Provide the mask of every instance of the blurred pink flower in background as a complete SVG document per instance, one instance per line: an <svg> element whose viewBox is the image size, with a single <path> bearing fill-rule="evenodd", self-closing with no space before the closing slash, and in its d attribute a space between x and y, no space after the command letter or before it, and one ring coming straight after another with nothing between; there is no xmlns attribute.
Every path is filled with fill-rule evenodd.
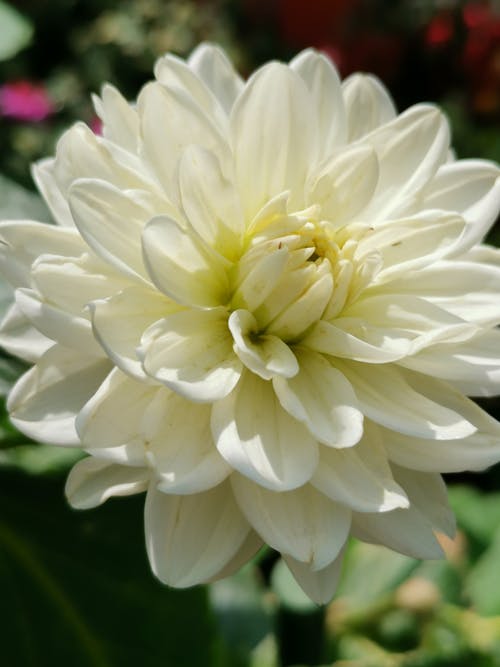
<svg viewBox="0 0 500 667"><path fill-rule="evenodd" d="M55 107L53 102L43 86L26 80L21 80L0 85L0 115L6 117L25 122L39 122L44 120L55 112Z"/></svg>

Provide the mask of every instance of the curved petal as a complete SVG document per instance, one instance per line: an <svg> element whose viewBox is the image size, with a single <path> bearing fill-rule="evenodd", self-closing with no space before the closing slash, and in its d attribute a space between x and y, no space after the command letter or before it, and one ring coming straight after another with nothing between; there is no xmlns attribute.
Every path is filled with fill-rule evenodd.
<svg viewBox="0 0 500 667"><path fill-rule="evenodd" d="M141 280L147 277L142 258L141 233L146 223L153 217L163 212L149 205L145 197L136 196L132 193L123 192L105 181L90 178L78 180L69 190L69 201L74 220L82 236L92 249L106 262L119 271L130 277Z"/></svg>
<svg viewBox="0 0 500 667"><path fill-rule="evenodd" d="M130 378L118 369L114 368L95 393L80 411L76 420L76 429L85 448L106 448L135 443L143 445L145 439L142 432L142 422L144 413L158 391L158 387L149 385Z"/></svg>
<svg viewBox="0 0 500 667"><path fill-rule="evenodd" d="M132 286L107 299L95 301L89 305L94 335L108 356L121 370L135 378L145 380L146 376L136 352L140 344L143 333L155 322L161 319L167 313L178 309L177 305L162 294L153 289ZM127 326L122 326L125 321Z"/></svg>
<svg viewBox="0 0 500 667"><path fill-rule="evenodd" d="M353 513L352 522L352 534L359 539L369 543L380 544L400 553L419 559L443 559L444 554L433 532L431 523L419 512L417 508L411 505L405 509L397 509L387 513L369 514Z"/></svg>
<svg viewBox="0 0 500 667"><path fill-rule="evenodd" d="M217 574L212 577L210 581L215 581L230 576L240 570L250 559L254 557L264 544L260 537L252 530L251 530L239 550L235 555Z"/></svg>
<svg viewBox="0 0 500 667"><path fill-rule="evenodd" d="M378 78L372 75L356 73L345 79L342 85L342 91L344 97L348 127L348 138L351 143L395 118L397 112L393 102L386 88Z"/></svg>
<svg viewBox="0 0 500 667"><path fill-rule="evenodd" d="M9 308L0 324L0 344L8 353L30 362L36 362L49 348L53 346L54 342L35 329L30 322L15 303Z"/></svg>
<svg viewBox="0 0 500 667"><path fill-rule="evenodd" d="M227 325L227 312L223 309L214 309L209 311L183 310L166 317L154 324L144 333L138 353L142 357L143 368L147 374L188 399L196 401L215 401L230 393L238 381L241 373L241 363L232 351L232 341Z"/></svg>
<svg viewBox="0 0 500 667"><path fill-rule="evenodd" d="M295 351L299 364L300 370L298 374L288 379L277 377L273 378L273 385L280 402L284 409L297 420L305 424L312 435L324 444L333 447L351 447L359 441L363 432L363 416L358 407L358 402L352 387L342 373L335 368L321 355L298 347Z"/></svg>
<svg viewBox="0 0 500 667"><path fill-rule="evenodd" d="M297 209L303 207L303 190L314 140L315 129L310 118L310 105L307 88L301 77L284 64L270 63L256 72L247 83L244 90L237 100L232 110L231 119L232 143L235 160L237 182L241 193L246 219L250 220L268 200L287 189L291 192L291 207Z"/></svg>
<svg viewBox="0 0 500 667"><path fill-rule="evenodd" d="M168 390L160 388L151 403L144 412L142 417L143 433L147 449L147 459L154 468L159 480L156 488L166 493L182 495L203 492L219 484L231 473L231 469L218 452L213 441L210 424L211 414L211 405L197 405Z"/></svg>
<svg viewBox="0 0 500 667"><path fill-rule="evenodd" d="M358 512L384 512L410 506L404 489L394 480L378 430L365 427L365 434L359 443L354 447L346 449L320 448L320 462L311 480L311 484L334 501L340 502Z"/></svg>
<svg viewBox="0 0 500 667"><path fill-rule="evenodd" d="M349 509L332 501L309 485L287 492L274 492L264 488L239 475L233 475L231 480L237 502L250 523L267 544L284 554L289 555L316 571L325 568L337 558L348 537L351 520L351 513Z"/></svg>
<svg viewBox="0 0 500 667"><path fill-rule="evenodd" d="M220 163L215 155L199 146L189 146L182 154L179 164L179 185L182 208L190 224L205 241L229 260L237 259L241 250L243 223L242 213L238 195L232 182L226 178L222 172Z"/></svg>
<svg viewBox="0 0 500 667"><path fill-rule="evenodd" d="M258 335L258 323L251 313L245 310L236 310L229 316L228 325L234 340L233 350L247 368L265 380L268 380L275 376L292 377L298 373L299 369L297 360L291 349L278 337L271 335Z"/></svg>
<svg viewBox="0 0 500 667"><path fill-rule="evenodd" d="M137 113L133 106L129 104L116 88L108 83L102 87L101 98L94 97L94 102L96 111L103 123L103 134L105 138L117 144L126 150L136 154L138 149L139 127L139 121Z"/></svg>
<svg viewBox="0 0 500 667"><path fill-rule="evenodd" d="M62 193L54 177L54 158L47 158L37 162L32 165L32 175L39 191L42 195L56 223L61 226L72 228L74 224L68 202Z"/></svg>
<svg viewBox="0 0 500 667"><path fill-rule="evenodd" d="M229 464L258 484L279 491L293 489L305 483L313 474L318 458L318 449L316 441L303 426L282 409L274 393L271 384L246 371L238 385L229 396L214 405L212 415L212 429L217 448Z"/></svg>
<svg viewBox="0 0 500 667"><path fill-rule="evenodd" d="M225 270L227 262L210 247L194 230L184 229L174 220L165 216L160 216L152 219L146 226L142 235L144 262L152 280L159 289L179 303L203 307L212 307L225 304L228 299L228 282Z"/></svg>
<svg viewBox="0 0 500 667"><path fill-rule="evenodd" d="M234 500L229 483L224 483L207 492L184 496L169 495L158 491L152 484L148 491L145 509L145 524L147 552L153 572L163 583L180 588L188 587L205 582L213 577L233 559L247 538L250 528Z"/></svg>
<svg viewBox="0 0 500 667"><path fill-rule="evenodd" d="M92 457L87 457L73 466L66 481L65 494L71 506L76 509L88 509L100 505L113 496L125 496L146 491L149 482L150 472L147 468L139 468L119 465L96 459Z"/></svg>
<svg viewBox="0 0 500 667"><path fill-rule="evenodd" d="M22 432L36 440L53 444L61 444L67 446L81 446L75 427L75 418L82 407L98 388L110 369L109 363L101 359L83 355L81 351L76 352L54 345L40 359L37 364L20 378L11 391L7 404L13 424Z"/></svg>
<svg viewBox="0 0 500 667"><path fill-rule="evenodd" d="M228 115L236 99L244 87L243 81L237 73L223 51L218 46L208 43L202 43L192 52L188 60L188 65L199 77L213 93Z"/></svg>
<svg viewBox="0 0 500 667"><path fill-rule="evenodd" d="M420 392L414 389L408 382L402 371L396 368L378 364L374 368L369 365L355 362L344 363L337 360L336 364L352 385L364 414L372 420L398 432L433 440L442 440L463 438L473 433L477 429L461 413L444 406L445 396L436 396L435 401L427 396L432 393L434 380L428 377Z"/></svg>
<svg viewBox="0 0 500 667"><path fill-rule="evenodd" d="M284 559L290 571L297 582L306 594L310 598L317 604L322 605L327 604L333 598L339 582L342 568L342 563L345 549L342 549L339 554L329 565L324 568L319 570L315 570L308 565L289 556L284 556Z"/></svg>
<svg viewBox="0 0 500 667"><path fill-rule="evenodd" d="M429 521L434 529L443 533L452 538L456 535L456 520L448 502L446 486L440 474L414 471L392 464L391 466L395 478L402 486L408 495L411 505L417 509L425 519Z"/></svg>
<svg viewBox="0 0 500 667"><path fill-rule="evenodd" d="M372 146L377 153L379 165L379 177L378 186L370 203L359 216L373 223L395 217L401 212L407 209L408 205L428 182L433 178L438 168L446 162L449 146L449 128L446 118L437 108L430 105L419 104L409 108L405 112L366 135L360 140L365 144Z"/></svg>
<svg viewBox="0 0 500 667"><path fill-rule="evenodd" d="M300 75L308 88L309 96L309 104L313 114L316 112L316 118L311 120L317 127L317 159L331 154L333 150L344 144L347 138L347 119L339 76L333 64L326 56L311 49L303 51L290 61L289 67Z"/></svg>

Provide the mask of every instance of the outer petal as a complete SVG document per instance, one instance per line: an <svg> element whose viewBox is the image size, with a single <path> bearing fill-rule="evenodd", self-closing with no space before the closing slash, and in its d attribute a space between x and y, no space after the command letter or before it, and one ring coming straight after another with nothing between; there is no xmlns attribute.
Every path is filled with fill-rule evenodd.
<svg viewBox="0 0 500 667"><path fill-rule="evenodd" d="M94 335L109 357L121 370L135 378L145 380L146 376L136 352L144 332L153 323L164 317L166 313L176 311L178 306L162 294L146 287L130 287L104 300L98 300L90 304L90 308ZM122 326L125 321L127 326Z"/></svg>
<svg viewBox="0 0 500 667"><path fill-rule="evenodd" d="M287 189L291 191L291 208L300 208L303 204L303 189L314 139L314 129L310 119L310 106L306 87L301 78L287 66L277 63L272 63L265 66L253 75L232 110L231 124L233 153L235 157L237 180L246 216L249 221L268 200Z"/></svg>
<svg viewBox="0 0 500 667"><path fill-rule="evenodd" d="M138 149L139 127L139 121L137 113L133 106L127 102L116 88L108 83L103 86L100 99L95 96L94 103L96 107L96 111L103 123L103 134L106 138L132 153L136 153Z"/></svg>
<svg viewBox="0 0 500 667"><path fill-rule="evenodd" d="M393 102L388 92L378 78L370 75L356 73L347 78L342 85L348 125L348 134L350 143L360 138L393 119L396 115L396 110Z"/></svg>
<svg viewBox="0 0 500 667"><path fill-rule="evenodd" d="M224 483L213 489L204 493L184 496L174 496L159 492L152 485L148 492L145 510L146 545L152 569L156 576L164 583L181 588L205 582L213 577L232 560L246 540L250 529L248 524L235 503L229 484Z"/></svg>
<svg viewBox="0 0 500 667"><path fill-rule="evenodd" d="M211 580L212 581L228 577L236 572L252 558L254 557L259 550L264 544L258 535L251 529L245 541L235 555Z"/></svg>
<svg viewBox="0 0 500 667"><path fill-rule="evenodd" d="M98 460L92 457L88 457L77 463L70 472L65 487L65 493L71 506L76 509L88 509L100 505L113 496L126 496L147 490L150 472L147 468L138 468L118 465Z"/></svg>
<svg viewBox="0 0 500 667"><path fill-rule="evenodd" d="M331 499L340 502L358 512L383 512L409 506L409 501L403 488L394 480L379 433L376 429L365 427L365 435L355 447L346 449L321 448L320 462L311 480L312 484Z"/></svg>
<svg viewBox="0 0 500 667"><path fill-rule="evenodd" d="M254 481L270 489L281 491L295 488L305 483L311 476L317 464L318 452L316 441L304 427L283 410L274 393L271 384L248 372L243 375L236 389L227 397L214 405L212 416L212 429L218 450L231 466Z"/></svg>
<svg viewBox="0 0 500 667"><path fill-rule="evenodd" d="M32 166L32 175L39 191L42 195L52 214L56 223L64 227L73 227L74 224L67 200L61 191L54 177L54 158L48 158L39 161Z"/></svg>
<svg viewBox="0 0 500 667"><path fill-rule="evenodd" d="M446 161L449 145L449 128L445 118L438 109L429 105L415 105L389 122L363 137L362 142L371 146L376 150L379 163L379 179L377 189L371 202L362 214L363 219L372 223L396 216L399 211L407 210L408 204L433 177L439 167Z"/></svg>
<svg viewBox="0 0 500 667"><path fill-rule="evenodd" d="M215 45L207 43L202 43L193 51L188 60L188 63L191 68L204 82L213 93L228 115L234 103L244 86L242 79L237 73L223 51Z"/></svg>
<svg viewBox="0 0 500 667"><path fill-rule="evenodd" d="M12 421L18 429L30 437L50 444L81 445L75 429L75 417L83 405L97 389L110 369L108 362L98 358L83 355L55 345L46 352L35 366L21 377L14 386L9 396L7 405Z"/></svg>
<svg viewBox="0 0 500 667"><path fill-rule="evenodd" d="M235 495L239 505L249 521L265 542L283 554L289 555L316 571L326 567L337 558L349 534L351 512L346 508L333 502L308 485L286 493L267 490L238 475L233 475L231 479Z"/></svg>
<svg viewBox="0 0 500 667"><path fill-rule="evenodd" d="M159 477L158 489L166 493L182 495L203 492L219 484L230 474L231 468L220 455L214 445L210 427L211 407L207 405L196 405L161 387L156 393L155 397L142 416L142 426L147 452L147 457Z"/></svg>
<svg viewBox="0 0 500 667"><path fill-rule="evenodd" d="M290 68L299 74L307 86L310 98L310 105L312 113L316 112L316 117L312 122L317 125L318 158L330 155L333 150L345 143L347 136L347 121L339 76L333 64L327 57L311 49L306 49L289 62Z"/></svg>
<svg viewBox="0 0 500 667"><path fill-rule="evenodd" d="M142 259L141 246L141 235L144 225L156 214L164 212L154 208L141 193L125 193L105 182L94 179L80 179L70 188L69 199L72 213L79 231L92 249L107 263L129 276L140 279L147 278Z"/></svg>
<svg viewBox="0 0 500 667"><path fill-rule="evenodd" d="M227 327L227 312L223 309L214 309L209 311L184 310L166 317L148 329L143 336L141 347L138 352L142 358L144 371L150 376L187 398L196 401L215 401L230 393L238 381L241 373L241 363L234 354L232 348L232 340Z"/></svg>
<svg viewBox="0 0 500 667"><path fill-rule="evenodd" d="M33 327L29 321L14 302L8 310L0 325L0 345L9 353L30 362L35 362L53 345L53 341L44 336Z"/></svg>
<svg viewBox="0 0 500 667"><path fill-rule="evenodd" d="M460 244L455 251L457 255L481 241L497 218L500 201L500 171L494 163L478 160L462 160L441 166L435 177L429 184L423 193L421 206L427 208L440 208L459 212L468 223Z"/></svg>
<svg viewBox="0 0 500 667"><path fill-rule="evenodd" d="M374 421L401 433L436 440L463 438L477 430L461 413L444 406L447 396L436 396L435 400L427 397L433 394L434 382L430 377L416 390L408 383L407 378L397 369L378 364L375 368L355 362L346 363L336 360L336 364L352 385L364 414Z"/></svg>
<svg viewBox="0 0 500 667"><path fill-rule="evenodd" d="M422 559L439 559L445 556L433 532L431 523L420 513L416 507L411 506L406 509L397 509L391 512L375 514L353 514L352 532L354 536L366 542L383 545L411 557Z"/></svg>
<svg viewBox="0 0 500 667"><path fill-rule="evenodd" d="M147 225L143 233L143 251L145 264L152 280L159 289L179 303L203 307L212 307L225 304L228 298L228 284L225 270L227 266L225 262L194 230L184 229L174 220L165 216L153 218Z"/></svg>
<svg viewBox="0 0 500 667"><path fill-rule="evenodd" d="M320 570L315 570L308 565L289 556L285 556L284 559L294 578L306 594L316 603L321 605L330 602L337 588L339 581L341 572L344 553L344 548L334 561L324 568Z"/></svg>
<svg viewBox="0 0 500 667"><path fill-rule="evenodd" d="M343 375L320 355L314 352L297 348L295 352L299 362L300 372L292 378L287 379L279 377L274 378L273 385L282 407L296 419L305 424L312 435L324 444L333 447L350 447L359 441L363 432L363 416L358 407L358 403L352 387Z"/></svg>
<svg viewBox="0 0 500 667"><path fill-rule="evenodd" d="M430 522L434 529L440 531L453 538L456 531L456 522L455 517L448 503L446 487L441 475L414 471L392 464L392 469L395 477L407 493L411 504Z"/></svg>

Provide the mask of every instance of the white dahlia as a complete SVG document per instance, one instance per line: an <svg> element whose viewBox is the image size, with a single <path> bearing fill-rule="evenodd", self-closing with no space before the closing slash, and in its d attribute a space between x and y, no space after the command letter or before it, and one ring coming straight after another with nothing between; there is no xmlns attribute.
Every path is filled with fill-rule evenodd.
<svg viewBox="0 0 500 667"><path fill-rule="evenodd" d="M157 61L155 82L147 83L132 106L109 84L95 101L105 132L98 138L81 122L67 131L59 141L56 157L36 165L33 175L58 225L26 221L1 224L1 269L17 291L15 303L2 325L1 342L8 351L35 363L9 394L8 408L18 429L40 441L84 448L90 456L72 468L66 492L73 507L94 507L109 497L147 491L145 518L147 548L153 572L170 586L185 587L227 575L248 560L265 542L282 554L300 586L320 603L333 596L348 535L420 558L437 558L441 553L434 531L453 533L454 524L440 473L481 469L500 460L500 426L464 395L493 395L500 389L500 252L480 243L497 216L500 193L499 171L492 163L476 160L455 161L450 155L448 122L436 107L421 103L398 115L386 90L374 76L354 75L341 84L332 63L314 51L304 51L288 65L271 61L244 83L218 48L202 44L186 62L169 54Z"/></svg>

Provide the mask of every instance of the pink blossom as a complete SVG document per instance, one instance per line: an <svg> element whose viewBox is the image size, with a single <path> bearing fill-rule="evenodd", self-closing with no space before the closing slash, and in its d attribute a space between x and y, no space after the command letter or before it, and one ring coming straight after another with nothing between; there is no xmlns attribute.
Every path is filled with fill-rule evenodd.
<svg viewBox="0 0 500 667"><path fill-rule="evenodd" d="M7 83L0 87L0 115L24 122L39 122L44 120L55 112L55 107L46 90L43 86L24 80L20 80L11 83Z"/></svg>

